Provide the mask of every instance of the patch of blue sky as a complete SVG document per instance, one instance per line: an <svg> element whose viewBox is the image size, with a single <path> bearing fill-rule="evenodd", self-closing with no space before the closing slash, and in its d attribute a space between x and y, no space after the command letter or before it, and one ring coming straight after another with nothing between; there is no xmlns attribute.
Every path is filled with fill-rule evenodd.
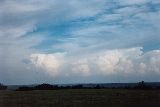
<svg viewBox="0 0 160 107"><path fill-rule="evenodd" d="M160 3L155 4L151 3L147 3L146 6L147 8L148 6L149 11L154 12L156 12L160 10Z"/></svg>
<svg viewBox="0 0 160 107"><path fill-rule="evenodd" d="M143 45L143 51L146 52L153 50L159 50L160 48L160 41L153 40L152 42L148 42L144 44Z"/></svg>
<svg viewBox="0 0 160 107"><path fill-rule="evenodd" d="M56 24L55 20L53 24L51 20L50 23L46 23L46 25L40 25L39 27L38 25L36 30L32 32L29 32L28 36L29 35L33 34L35 36L34 34L42 34L37 36L39 36L45 37L44 38L44 40L39 44L31 48L34 48L45 51L45 50L49 52L58 51L63 51L63 49L55 49L54 50L53 45L55 45L71 41L70 38L75 38L75 40L79 40L79 45L83 47L93 44L89 42L85 39L90 39L94 41L99 41L103 42L107 40L107 41L120 38L123 42L125 39L125 38L130 37L132 38L133 35L137 37L140 36L137 32L145 32L145 30L154 30L154 26L152 26L152 23L146 21L138 17L136 17L136 13L127 16L123 16L116 19L106 20L102 22L98 22L97 19L102 17L100 16L106 15L110 15L117 14L121 15L121 13L115 13L115 10L123 8L128 7L127 5L123 6L124 5L113 5L113 3L110 3L114 6L111 6L103 12L91 17L82 18L78 18L78 19L64 21L64 19L62 22L57 19L57 23ZM72 35L71 32L73 32L75 30L85 29L88 28L96 26L94 27L101 26L105 26L107 31L103 30L97 33L97 31L93 32L92 35L92 36L85 34L87 35L80 35L76 34ZM159 4L156 4L148 3L144 5L133 5L138 7L139 8L143 6L146 6L147 8L146 12L155 12L159 10ZM107 27L111 27L114 26L118 28L114 29L116 30L111 32L107 30ZM153 49L153 46L155 45L153 45L148 48L149 49ZM145 50L147 50L146 46L148 46L149 45L145 45ZM116 33L119 32L121 33ZM44 36L43 34L44 32Z"/></svg>

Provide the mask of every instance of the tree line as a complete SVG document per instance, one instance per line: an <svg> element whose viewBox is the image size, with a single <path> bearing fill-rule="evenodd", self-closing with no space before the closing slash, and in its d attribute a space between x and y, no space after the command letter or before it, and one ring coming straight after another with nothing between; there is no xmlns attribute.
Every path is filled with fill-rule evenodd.
<svg viewBox="0 0 160 107"><path fill-rule="evenodd" d="M87 86L89 87L87 87L81 84L64 86L55 85L47 84L45 83L34 86L21 86L17 89L15 90L18 91L25 91L40 90L51 90L66 89L139 89L148 90L153 89L151 90L156 89L160 89L160 86L152 86L147 84L143 81L139 82L135 85L133 86L127 86L127 85L124 87L121 86L117 87L112 86L114 87L106 87L102 85L98 84L92 87ZM0 83L0 90L7 90L7 86L4 85Z"/></svg>
<svg viewBox="0 0 160 107"><path fill-rule="evenodd" d="M98 84L93 87L85 87L82 85L81 84L69 86L62 86L47 84L43 83L45 84L42 84L32 87L23 86L18 88L17 91L37 90L50 90L65 89L132 89L143 90L147 90L160 89L160 86L155 86L147 85L143 80L142 82L138 82L135 86L131 87L131 86L120 87L122 86L118 87L105 87L102 85Z"/></svg>

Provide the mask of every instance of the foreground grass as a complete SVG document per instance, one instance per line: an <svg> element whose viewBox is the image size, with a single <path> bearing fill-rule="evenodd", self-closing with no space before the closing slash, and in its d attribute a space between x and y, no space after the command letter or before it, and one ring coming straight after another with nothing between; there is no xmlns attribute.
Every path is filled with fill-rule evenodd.
<svg viewBox="0 0 160 107"><path fill-rule="evenodd" d="M137 90L109 89L71 89L69 90L61 90L41 91L0 91L0 107L160 107L160 91L156 90L146 90L148 91L141 90Z"/></svg>

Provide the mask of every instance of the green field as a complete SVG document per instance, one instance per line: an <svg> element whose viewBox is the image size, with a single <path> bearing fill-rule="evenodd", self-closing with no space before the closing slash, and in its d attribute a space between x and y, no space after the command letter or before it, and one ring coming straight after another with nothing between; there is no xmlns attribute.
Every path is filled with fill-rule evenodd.
<svg viewBox="0 0 160 107"><path fill-rule="evenodd" d="M0 91L0 107L160 107L160 90L133 90L113 89L71 89L61 90L41 91Z"/></svg>

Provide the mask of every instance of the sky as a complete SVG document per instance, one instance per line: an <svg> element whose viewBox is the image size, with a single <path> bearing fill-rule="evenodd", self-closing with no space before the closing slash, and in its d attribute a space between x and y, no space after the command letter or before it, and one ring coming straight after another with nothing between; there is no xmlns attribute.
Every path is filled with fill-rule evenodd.
<svg viewBox="0 0 160 107"><path fill-rule="evenodd" d="M144 80L149 82L160 81L160 4L160 0L44 0L0 0L0 82L6 84L24 84L47 83L57 83L61 84L74 83L104 83L127 82L136 82Z"/></svg>

